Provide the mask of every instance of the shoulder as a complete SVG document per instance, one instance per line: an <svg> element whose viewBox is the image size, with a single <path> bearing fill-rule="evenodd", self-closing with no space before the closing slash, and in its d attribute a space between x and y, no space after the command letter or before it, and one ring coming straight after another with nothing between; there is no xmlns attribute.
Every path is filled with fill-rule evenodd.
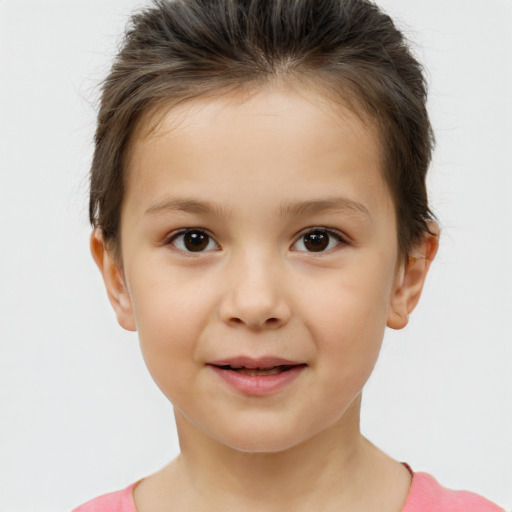
<svg viewBox="0 0 512 512"><path fill-rule="evenodd" d="M137 512L135 506L132 495L136 483L133 483L125 489L99 496L81 505L73 510L72 512Z"/></svg>
<svg viewBox="0 0 512 512"><path fill-rule="evenodd" d="M468 491L459 491L447 489L442 486L428 473L414 473L408 498L402 512L505 512L500 507L479 495Z"/></svg>

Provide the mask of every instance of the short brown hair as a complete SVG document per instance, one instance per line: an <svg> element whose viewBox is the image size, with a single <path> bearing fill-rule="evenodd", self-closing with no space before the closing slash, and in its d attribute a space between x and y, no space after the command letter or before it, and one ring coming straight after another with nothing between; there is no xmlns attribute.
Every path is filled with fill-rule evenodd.
<svg viewBox="0 0 512 512"><path fill-rule="evenodd" d="M413 55L403 35L388 16L369 0L156 0L148 7L132 16L120 50L103 85L91 172L90 205L90 221L93 226L102 230L105 240L115 247L119 245L120 212L124 193L124 161L130 137L145 113L159 105L173 105L209 94L220 94L243 87L254 87L276 78L315 83L378 124L383 150L383 173L392 195L396 210L399 252L406 258L411 248L429 231L428 222L433 216L428 206L425 178L430 163L434 139L426 108L427 90L422 68Z"/></svg>

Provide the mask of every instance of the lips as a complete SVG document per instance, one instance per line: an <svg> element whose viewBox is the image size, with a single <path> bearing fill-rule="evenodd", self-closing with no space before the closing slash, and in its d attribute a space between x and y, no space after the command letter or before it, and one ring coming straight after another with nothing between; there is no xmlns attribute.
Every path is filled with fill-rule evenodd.
<svg viewBox="0 0 512 512"><path fill-rule="evenodd" d="M237 373L251 376L266 375L275 375L289 370L298 366L305 366L305 363L294 361L272 356L266 356L258 358L253 358L245 356L238 356L232 358L215 361L207 364L209 364L223 370L230 370Z"/></svg>
<svg viewBox="0 0 512 512"><path fill-rule="evenodd" d="M268 368L258 368L234 367L226 365L224 366L218 366L218 368L225 370L229 370L237 373L251 376L266 375L273 375L281 373L289 370L295 366L287 365L281 365Z"/></svg>
<svg viewBox="0 0 512 512"><path fill-rule="evenodd" d="M237 356L207 363L221 379L233 389L246 395L261 396L273 394L285 389L301 375L307 366L307 363L270 356L255 358L244 356Z"/></svg>
<svg viewBox="0 0 512 512"><path fill-rule="evenodd" d="M256 369L267 370L279 367L291 367L306 364L304 363L272 356L267 356L256 358L245 356L235 356L237 357L228 358L211 362L207 364L219 367L225 367L225 369Z"/></svg>

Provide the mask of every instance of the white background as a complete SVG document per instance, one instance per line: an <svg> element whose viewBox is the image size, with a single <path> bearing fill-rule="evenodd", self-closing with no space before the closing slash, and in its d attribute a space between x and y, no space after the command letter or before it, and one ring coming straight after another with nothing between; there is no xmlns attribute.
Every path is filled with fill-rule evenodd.
<svg viewBox="0 0 512 512"><path fill-rule="evenodd" d="M143 364L135 335L122 331L117 324L88 251L87 176L91 155L98 84L106 72L134 1L0 0L0 512L63 512L96 495L122 488L161 467L178 453L171 407L154 385ZM512 501L512 0L388 0L381 2L418 45L418 54L428 68L431 85L430 110L439 143L429 181L433 207L443 225L442 245L421 302L404 332L388 332L379 364L368 385L363 404L363 432L393 457L410 463L415 470L431 472L444 486L474 490L510 509Z"/></svg>

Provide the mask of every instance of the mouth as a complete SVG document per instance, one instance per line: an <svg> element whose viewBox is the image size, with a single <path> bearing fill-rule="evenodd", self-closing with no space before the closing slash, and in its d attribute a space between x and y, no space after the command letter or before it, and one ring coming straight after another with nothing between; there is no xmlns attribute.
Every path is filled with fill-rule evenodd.
<svg viewBox="0 0 512 512"><path fill-rule="evenodd" d="M275 357L252 358L243 356L211 362L207 364L222 381L238 393L248 396L259 397L272 395L287 389L304 374L307 364Z"/></svg>
<svg viewBox="0 0 512 512"><path fill-rule="evenodd" d="M249 368L242 366L220 365L212 365L223 370L227 370L241 374L251 376L255 376L276 375L290 370L297 367L302 366L307 366L304 364L296 364L292 365L279 365L268 367Z"/></svg>
<svg viewBox="0 0 512 512"><path fill-rule="evenodd" d="M289 371L294 368L301 366L308 366L304 363L299 361L286 359L279 357L270 355L259 357L252 357L244 355L240 355L219 360L216 360L208 363L209 365L214 366L222 370L226 370L249 376L268 375L274 375Z"/></svg>

